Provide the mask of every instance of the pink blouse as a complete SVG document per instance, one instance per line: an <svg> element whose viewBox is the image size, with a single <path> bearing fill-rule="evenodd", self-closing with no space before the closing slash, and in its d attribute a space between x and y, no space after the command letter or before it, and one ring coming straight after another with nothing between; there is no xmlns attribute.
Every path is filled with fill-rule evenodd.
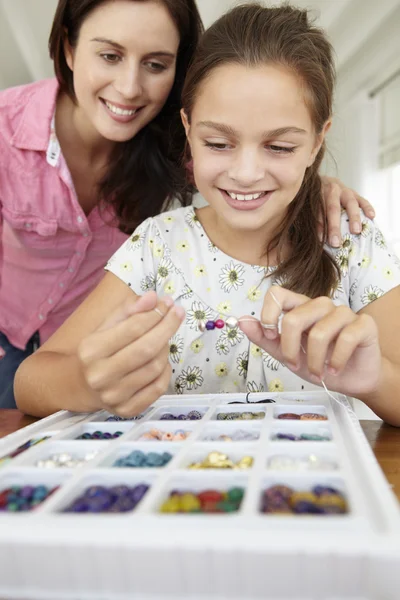
<svg viewBox="0 0 400 600"><path fill-rule="evenodd" d="M55 78L5 90L0 93L0 329L14 346L23 349L35 330L40 332L41 343L45 341L79 305L104 275L103 267L107 261L128 237L111 224L112 214L109 210L105 216L96 206L87 217L79 204L68 168L62 154L52 126L58 86Z"/></svg>

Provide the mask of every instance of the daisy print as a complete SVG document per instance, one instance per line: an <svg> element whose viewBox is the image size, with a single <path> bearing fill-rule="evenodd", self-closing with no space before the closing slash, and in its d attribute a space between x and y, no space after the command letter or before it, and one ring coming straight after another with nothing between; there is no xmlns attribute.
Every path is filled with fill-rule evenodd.
<svg viewBox="0 0 400 600"><path fill-rule="evenodd" d="M203 277L207 275L207 271L205 265L200 265L195 268L195 276L198 277Z"/></svg>
<svg viewBox="0 0 400 600"><path fill-rule="evenodd" d="M344 294L344 288L341 281L339 281L336 286L336 287L333 291L333 298L334 300L338 299L341 294Z"/></svg>
<svg viewBox="0 0 400 600"><path fill-rule="evenodd" d="M181 296L184 299L190 299L192 296L193 298L193 292L191 288L186 284L185 285L182 291Z"/></svg>
<svg viewBox="0 0 400 600"><path fill-rule="evenodd" d="M261 350L263 361L264 363L267 367L268 368L273 371L277 371L280 366L284 366L278 360L274 358L265 351Z"/></svg>
<svg viewBox="0 0 400 600"><path fill-rule="evenodd" d="M350 296L354 296L357 290L359 283L357 279L356 279L351 286L349 292Z"/></svg>
<svg viewBox="0 0 400 600"><path fill-rule="evenodd" d="M360 266L363 268L364 268L368 267L371 261L370 257L366 255L364 255L361 260Z"/></svg>
<svg viewBox="0 0 400 600"><path fill-rule="evenodd" d="M220 251L219 250L216 246L215 246L211 240L208 243L208 248L209 252L214 253L214 254Z"/></svg>
<svg viewBox="0 0 400 600"><path fill-rule="evenodd" d="M154 244L153 247L153 255L157 258L162 258L164 254L164 249L162 245L158 245Z"/></svg>
<svg viewBox="0 0 400 600"><path fill-rule="evenodd" d="M201 226L200 222L194 210L192 208L185 216L185 222L192 228L196 227L200 228Z"/></svg>
<svg viewBox="0 0 400 600"><path fill-rule="evenodd" d="M354 246L352 245L354 245L351 237L350 234L345 234L343 237L341 247L342 250L347 250L350 254Z"/></svg>
<svg viewBox="0 0 400 600"><path fill-rule="evenodd" d="M164 288L164 292L169 295L171 295L175 293L175 287L172 281L168 281L165 285Z"/></svg>
<svg viewBox="0 0 400 600"><path fill-rule="evenodd" d="M217 309L218 313L222 315L226 315L231 313L232 309L232 307L230 301L223 301L218 304Z"/></svg>
<svg viewBox="0 0 400 600"><path fill-rule="evenodd" d="M176 245L178 251L182 253L188 251L190 247L189 244L186 240L180 240L182 241L178 242L177 247Z"/></svg>
<svg viewBox="0 0 400 600"><path fill-rule="evenodd" d="M131 272L133 268L132 264L130 261L126 261L120 264L120 270L123 272Z"/></svg>
<svg viewBox="0 0 400 600"><path fill-rule="evenodd" d="M232 260L229 264L222 268L221 273L219 277L220 284L223 291L229 293L233 289L237 291L242 284L243 286L244 280L242 277L244 270L244 266L237 264L235 265Z"/></svg>
<svg viewBox="0 0 400 600"><path fill-rule="evenodd" d="M284 387L282 381L279 379L274 379L270 381L268 385L268 388L270 392L282 392L284 391Z"/></svg>
<svg viewBox="0 0 400 600"><path fill-rule="evenodd" d="M251 355L256 358L261 358L264 351L259 347L254 344L251 344L250 349Z"/></svg>
<svg viewBox="0 0 400 600"><path fill-rule="evenodd" d="M232 346L234 346L240 343L241 343L244 338L244 335L242 331L237 327L236 327L232 329L227 329L221 334L220 338L221 338L226 341Z"/></svg>
<svg viewBox="0 0 400 600"><path fill-rule="evenodd" d="M179 363L182 355L184 345L183 338L177 334L171 338L169 342L169 357L173 363Z"/></svg>
<svg viewBox="0 0 400 600"><path fill-rule="evenodd" d="M230 345L226 338L221 335L218 339L216 345L216 349L218 354L220 354L227 355L230 351L231 346Z"/></svg>
<svg viewBox="0 0 400 600"><path fill-rule="evenodd" d="M204 380L202 375L202 371L199 367L195 366L193 367L189 367L185 370L182 370L180 377L184 380L186 389L191 390L199 388L203 384Z"/></svg>
<svg viewBox="0 0 400 600"><path fill-rule="evenodd" d="M264 388L263 384L259 383L258 385L255 381L250 381L252 382L247 382L246 388L248 393L253 393L264 392Z"/></svg>
<svg viewBox="0 0 400 600"><path fill-rule="evenodd" d="M157 284L161 287L165 282L168 277L169 277L173 270L173 265L170 259L168 258L163 258L159 265L157 269Z"/></svg>
<svg viewBox="0 0 400 600"><path fill-rule="evenodd" d="M227 363L222 362L218 364L217 364L215 368L215 372L217 376L222 378L227 376L229 372L229 370L226 364Z"/></svg>
<svg viewBox="0 0 400 600"><path fill-rule="evenodd" d="M144 239L145 236L143 232L137 231L128 239L127 245L127 249L130 251L136 250L142 246Z"/></svg>
<svg viewBox="0 0 400 600"><path fill-rule="evenodd" d="M192 342L190 346L191 350L196 354L200 353L204 346L204 344L201 339L197 339Z"/></svg>
<svg viewBox="0 0 400 600"><path fill-rule="evenodd" d="M348 271L349 261L348 253L346 250L340 249L336 254L335 259L338 266L343 276L346 276Z"/></svg>
<svg viewBox="0 0 400 600"><path fill-rule="evenodd" d="M255 302L259 300L261 296L261 291L258 287L254 286L253 286L248 290L247 297L250 301L251 301Z"/></svg>
<svg viewBox="0 0 400 600"><path fill-rule="evenodd" d="M142 279L140 285L142 291L144 292L151 291L156 289L156 283L155 278L153 274L151 274Z"/></svg>
<svg viewBox="0 0 400 600"><path fill-rule="evenodd" d="M361 236L367 238L371 231L370 223L368 221L364 220L361 225Z"/></svg>
<svg viewBox="0 0 400 600"><path fill-rule="evenodd" d="M390 268L386 267L383 270L383 276L386 277L384 278L389 280L393 279L393 272Z"/></svg>
<svg viewBox="0 0 400 600"><path fill-rule="evenodd" d="M247 376L248 368L249 356L248 352L244 352L238 356L236 360L237 369L239 373L239 375L245 377Z"/></svg>
<svg viewBox="0 0 400 600"><path fill-rule="evenodd" d="M192 329L198 329L200 322L206 322L212 318L212 312L210 308L205 306L200 302L194 301L191 306L191 309L186 311L186 322L190 327Z"/></svg>
<svg viewBox="0 0 400 600"><path fill-rule="evenodd" d="M165 217L164 217L163 221L168 225L170 225L174 222L175 218L169 215Z"/></svg>
<svg viewBox="0 0 400 600"><path fill-rule="evenodd" d="M176 394L183 394L186 388L186 382L185 378L180 375L176 380L174 386L174 390Z"/></svg>
<svg viewBox="0 0 400 600"><path fill-rule="evenodd" d="M384 237L382 233L379 229L376 230L375 239L375 243L378 247L382 249L386 249L386 242Z"/></svg>
<svg viewBox="0 0 400 600"><path fill-rule="evenodd" d="M361 295L361 300L364 305L368 305L370 303L383 296L383 290L382 290L376 286L371 285L364 289L364 292L362 296Z"/></svg>

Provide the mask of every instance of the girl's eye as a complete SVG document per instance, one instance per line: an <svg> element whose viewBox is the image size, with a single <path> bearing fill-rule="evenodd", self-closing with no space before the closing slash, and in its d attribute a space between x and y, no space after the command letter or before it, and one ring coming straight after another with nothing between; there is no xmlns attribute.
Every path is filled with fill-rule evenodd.
<svg viewBox="0 0 400 600"><path fill-rule="evenodd" d="M225 150L229 148L229 146L228 144L220 143L214 143L206 141L205 140L204 145L207 147L218 151Z"/></svg>
<svg viewBox="0 0 400 600"><path fill-rule="evenodd" d="M147 62L146 64L150 69L151 70L158 73L163 71L166 70L167 67L164 65L160 63L156 62Z"/></svg>
<svg viewBox="0 0 400 600"><path fill-rule="evenodd" d="M295 151L295 147L286 147L275 145L267 145L266 147L276 154L289 154L294 152Z"/></svg>
<svg viewBox="0 0 400 600"><path fill-rule="evenodd" d="M120 56L116 54L109 53L105 53L101 55L104 60L108 63L113 64L118 62L120 58Z"/></svg>

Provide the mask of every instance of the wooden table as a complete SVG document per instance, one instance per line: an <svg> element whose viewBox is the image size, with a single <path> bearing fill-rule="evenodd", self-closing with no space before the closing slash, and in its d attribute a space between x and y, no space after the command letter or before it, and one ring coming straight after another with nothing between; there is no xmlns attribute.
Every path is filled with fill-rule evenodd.
<svg viewBox="0 0 400 600"><path fill-rule="evenodd" d="M363 420L360 423L380 465L393 489L398 499L400 500L400 428L392 427L376 420ZM0 438L36 421L36 418L27 416L19 411L15 410L0 409Z"/></svg>

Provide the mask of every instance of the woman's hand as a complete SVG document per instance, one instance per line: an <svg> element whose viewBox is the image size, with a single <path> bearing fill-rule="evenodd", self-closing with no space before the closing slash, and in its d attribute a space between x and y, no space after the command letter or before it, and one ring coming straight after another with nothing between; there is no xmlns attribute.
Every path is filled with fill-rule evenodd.
<svg viewBox="0 0 400 600"><path fill-rule="evenodd" d="M372 317L364 314L358 315L349 308L344 306L336 307L328 297L312 299L277 286L273 286L266 295L262 312L261 323L276 326L266 330L258 320L240 322L240 327L249 339L302 378L315 384L321 384L322 378L329 389L353 396L372 392L377 389L381 373L381 354L378 337L378 329ZM278 321L282 312L283 317L278 332Z"/></svg>
<svg viewBox="0 0 400 600"><path fill-rule="evenodd" d="M340 180L323 176L322 178L322 190L328 222L328 239L331 246L336 247L340 246L341 241L340 222L341 208L345 209L349 218L350 230L353 234L357 234L361 233L360 207L368 218L373 219L375 216L375 212L371 204L353 190L344 186Z"/></svg>
<svg viewBox="0 0 400 600"><path fill-rule="evenodd" d="M150 292L136 300L132 298L116 309L102 325L80 342L78 354L85 380L90 389L99 397L101 405L97 408L105 409L122 417L131 417L141 412L166 392L171 376L171 370L168 359L169 353L169 340L179 328L184 317L184 309L173 305L173 301L169 297L159 301L155 292Z"/></svg>

